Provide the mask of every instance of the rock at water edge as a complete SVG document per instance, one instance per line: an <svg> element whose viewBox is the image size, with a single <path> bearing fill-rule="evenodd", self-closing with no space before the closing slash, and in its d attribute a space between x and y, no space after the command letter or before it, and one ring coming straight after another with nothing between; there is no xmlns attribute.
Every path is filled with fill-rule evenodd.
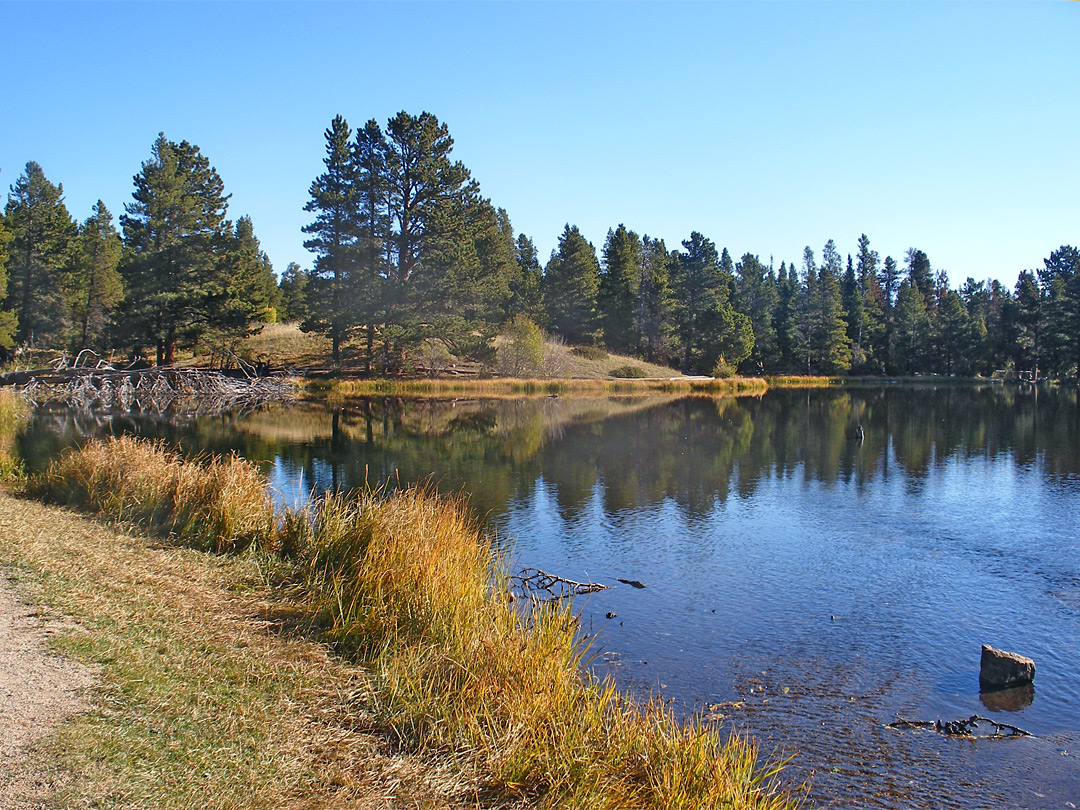
<svg viewBox="0 0 1080 810"><path fill-rule="evenodd" d="M1003 689L1033 682L1035 674L1035 662L1031 659L1017 654L995 649L983 644L981 658L980 685L983 690Z"/></svg>

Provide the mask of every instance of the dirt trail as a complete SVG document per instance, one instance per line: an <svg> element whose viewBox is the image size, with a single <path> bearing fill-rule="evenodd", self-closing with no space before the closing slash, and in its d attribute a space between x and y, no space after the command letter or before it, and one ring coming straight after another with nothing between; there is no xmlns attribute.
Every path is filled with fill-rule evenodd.
<svg viewBox="0 0 1080 810"><path fill-rule="evenodd" d="M44 801L52 787L51 768L45 763L34 762L29 755L29 746L73 714L85 708L83 693L94 682L91 672L81 665L48 653L45 648L46 638L55 630L43 622L38 612L19 601L8 578L0 571L0 765L0 806L6 810L35 810L45 807Z"/></svg>

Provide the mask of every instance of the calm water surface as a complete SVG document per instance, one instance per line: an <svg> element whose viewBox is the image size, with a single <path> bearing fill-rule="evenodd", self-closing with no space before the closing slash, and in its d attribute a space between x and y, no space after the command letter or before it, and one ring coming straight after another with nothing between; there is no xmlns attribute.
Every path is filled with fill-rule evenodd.
<svg viewBox="0 0 1080 810"><path fill-rule="evenodd" d="M615 586L580 603L584 630L595 635L593 667L631 690L665 695L686 713L705 714L757 739L766 753L789 758L788 778L810 781L813 804L824 807L1058 808L1080 806L1080 414L1075 390L1028 392L1014 388L893 388L773 392L755 398L642 398L420 401L366 398L336 409L307 405L228 418L167 421L121 417L39 416L21 442L31 465L38 465L81 436L127 432L163 438L191 452L236 450L264 465L283 501L301 501L310 491L387 480L404 483L430 478L443 490L465 490L523 565ZM1038 664L1034 691L980 696L977 671L983 642L1028 655ZM951 739L929 732L885 728L894 718L959 720L976 713L1031 731L1028 739ZM618 583L619 579L641 581L643 590Z"/></svg>

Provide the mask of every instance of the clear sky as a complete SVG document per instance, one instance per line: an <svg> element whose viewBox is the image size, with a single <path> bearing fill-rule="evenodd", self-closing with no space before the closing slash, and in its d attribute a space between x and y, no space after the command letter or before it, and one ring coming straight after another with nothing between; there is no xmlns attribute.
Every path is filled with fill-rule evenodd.
<svg viewBox="0 0 1080 810"><path fill-rule="evenodd" d="M118 218L157 133L198 144L232 193L229 216L248 214L278 273L291 261L311 266L300 229L311 217L302 210L324 154L323 131L338 112L355 127L374 117L382 124L399 110L432 112L448 124L460 158L496 205L506 208L516 229L534 238L544 262L566 223L576 224L599 251L609 228L622 224L676 246L696 229L733 253L799 262L805 244L818 254L829 237L847 254L864 231L884 258L917 246L957 284L968 276L1014 282L1019 270L1036 267L1056 246L1080 242L1080 2L1026 3L473 3L0 3L0 186L6 190L32 159L63 189L72 215L83 221L99 197Z"/></svg>

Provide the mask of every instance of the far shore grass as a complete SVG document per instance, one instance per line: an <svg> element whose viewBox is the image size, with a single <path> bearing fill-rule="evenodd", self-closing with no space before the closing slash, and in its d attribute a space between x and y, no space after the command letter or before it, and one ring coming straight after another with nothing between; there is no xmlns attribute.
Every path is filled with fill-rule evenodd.
<svg viewBox="0 0 1080 810"><path fill-rule="evenodd" d="M69 453L24 488L35 497L120 521L118 530L24 500L0 497L0 564L17 573L27 594L74 620L78 629L60 636L59 649L100 668L105 683L93 711L55 733L43 748L77 776L61 802L107 807L366 807L785 808L798 806L799 794L779 787L777 766L760 761L753 745L706 721L681 723L658 701L639 702L586 675L571 605L525 605L507 600L505 561L473 521L465 503L424 489L327 496L307 511L275 512L257 468L237 457L184 461L161 445L117 438Z"/></svg>

